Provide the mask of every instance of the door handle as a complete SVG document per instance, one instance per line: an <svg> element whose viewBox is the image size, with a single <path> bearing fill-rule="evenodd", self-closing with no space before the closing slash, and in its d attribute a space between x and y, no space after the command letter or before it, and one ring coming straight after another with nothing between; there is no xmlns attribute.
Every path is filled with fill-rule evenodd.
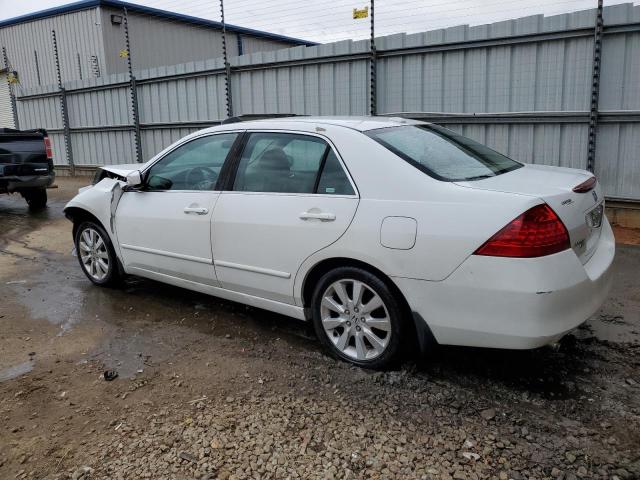
<svg viewBox="0 0 640 480"><path fill-rule="evenodd" d="M204 207L193 207L189 206L184 208L184 213L187 214L194 213L198 215L203 215L208 213L208 209Z"/></svg>
<svg viewBox="0 0 640 480"><path fill-rule="evenodd" d="M329 221L334 221L336 218L335 214L331 213L324 213L308 212L304 212L299 215L300 219L304 220L315 219L320 220L324 222Z"/></svg>

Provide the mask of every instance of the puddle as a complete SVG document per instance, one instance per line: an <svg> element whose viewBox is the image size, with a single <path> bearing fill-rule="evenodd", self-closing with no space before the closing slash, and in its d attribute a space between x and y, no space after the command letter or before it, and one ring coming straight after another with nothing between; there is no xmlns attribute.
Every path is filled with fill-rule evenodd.
<svg viewBox="0 0 640 480"><path fill-rule="evenodd" d="M27 361L11 367L1 370L0 371L0 383L9 380L14 379L32 371L35 363L31 361Z"/></svg>
<svg viewBox="0 0 640 480"><path fill-rule="evenodd" d="M579 338L585 338L594 337L600 340L618 343L640 343L640 325L628 322L623 315L615 315L602 313L594 316L579 329L576 335Z"/></svg>

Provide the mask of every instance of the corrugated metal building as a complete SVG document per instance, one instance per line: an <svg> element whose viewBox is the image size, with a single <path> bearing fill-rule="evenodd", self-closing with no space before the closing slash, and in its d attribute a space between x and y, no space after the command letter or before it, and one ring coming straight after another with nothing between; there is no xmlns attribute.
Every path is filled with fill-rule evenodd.
<svg viewBox="0 0 640 480"><path fill-rule="evenodd" d="M15 127L10 99L9 88L6 69L0 67L0 128L4 127L13 128Z"/></svg>
<svg viewBox="0 0 640 480"><path fill-rule="evenodd" d="M6 48L9 70L17 72L20 82L16 89L57 83L52 35L55 29L58 45L62 80L65 82L127 72L127 61L119 55L125 49L124 8L127 7L131 54L135 70L222 57L221 23L114 0L85 0L63 6L46 10L0 22L0 47ZM273 50L294 46L315 44L302 40L227 24L227 48L230 56ZM7 87L0 90L0 104L6 104Z"/></svg>

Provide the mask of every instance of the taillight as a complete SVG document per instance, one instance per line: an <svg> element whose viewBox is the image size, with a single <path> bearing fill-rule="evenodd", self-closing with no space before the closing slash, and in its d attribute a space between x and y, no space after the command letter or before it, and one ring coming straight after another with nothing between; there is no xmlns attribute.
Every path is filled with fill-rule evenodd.
<svg viewBox="0 0 640 480"><path fill-rule="evenodd" d="M596 177L590 177L589 179L573 188L573 192L580 193L586 193L593 189L595 187L596 183Z"/></svg>
<svg viewBox="0 0 640 480"><path fill-rule="evenodd" d="M540 204L530 209L516 218L492 237L475 252L476 255L527 258L544 256L559 252L570 248L569 236L566 228L554 211L546 204Z"/></svg>
<svg viewBox="0 0 640 480"><path fill-rule="evenodd" d="M47 159L50 160L53 158L52 149L52 145L50 140L48 136L44 136L44 142L46 154Z"/></svg>

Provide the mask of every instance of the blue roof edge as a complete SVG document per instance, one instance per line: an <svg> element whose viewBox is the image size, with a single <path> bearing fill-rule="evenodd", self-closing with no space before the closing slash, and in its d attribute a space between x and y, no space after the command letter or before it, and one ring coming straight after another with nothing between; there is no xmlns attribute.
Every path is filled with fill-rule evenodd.
<svg viewBox="0 0 640 480"><path fill-rule="evenodd" d="M145 6L118 0L81 0L75 2L0 21L0 28L25 22L96 7L126 8L133 12L143 13L202 26L220 29L223 28L221 22L206 19ZM301 45L309 46L318 45L318 43L306 40L230 24L226 23L225 26L228 31L241 34L246 34L269 39Z"/></svg>

